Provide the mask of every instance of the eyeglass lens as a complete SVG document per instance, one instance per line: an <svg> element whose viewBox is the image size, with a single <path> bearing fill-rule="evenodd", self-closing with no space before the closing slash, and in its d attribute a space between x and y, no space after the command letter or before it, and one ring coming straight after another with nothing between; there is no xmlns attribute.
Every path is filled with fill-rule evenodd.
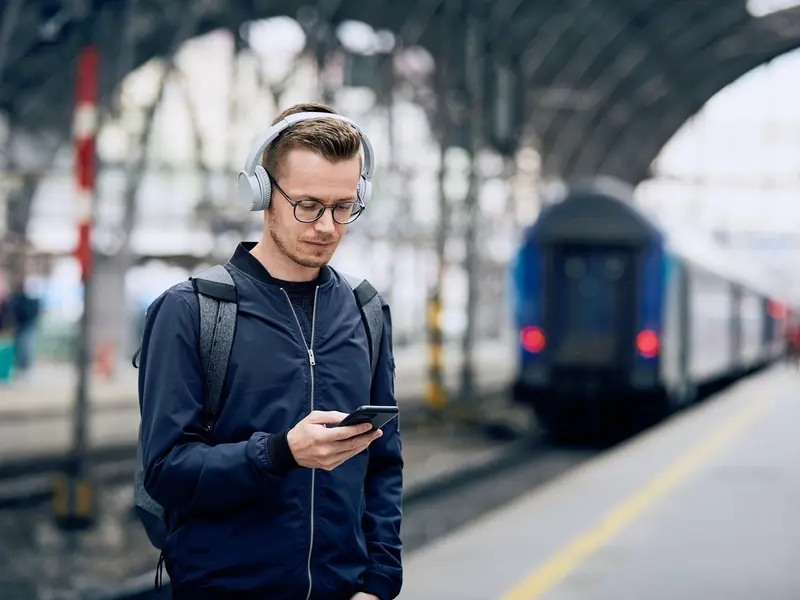
<svg viewBox="0 0 800 600"><path fill-rule="evenodd" d="M317 201L311 200L299 201L295 206L295 217L302 222L313 222L321 217L326 207ZM355 220L361 212L361 208L359 204L355 202L347 202L339 204L331 208L333 215L334 221L341 224L348 224Z"/></svg>

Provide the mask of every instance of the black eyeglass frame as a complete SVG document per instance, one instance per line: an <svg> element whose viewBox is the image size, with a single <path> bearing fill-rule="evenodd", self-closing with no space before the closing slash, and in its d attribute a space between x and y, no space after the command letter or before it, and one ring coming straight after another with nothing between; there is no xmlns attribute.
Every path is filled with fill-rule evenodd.
<svg viewBox="0 0 800 600"><path fill-rule="evenodd" d="M306 224L314 223L322 217L326 210L330 210L333 219L335 223L345 225L351 224L356 221L366 207L360 197L352 201L346 201L349 203L353 203L354 207L358 206L358 210L352 220L343 223L337 220L335 216L335 209L346 203L339 203L331 207L323 204L317 200L307 199L309 200L296 201L292 200L280 186L271 174L267 172L270 183L277 189L284 198L293 208L293 216L298 222ZM297 216L297 207L302 202L312 202L318 205L320 209L316 217L310 221L302 220Z"/></svg>

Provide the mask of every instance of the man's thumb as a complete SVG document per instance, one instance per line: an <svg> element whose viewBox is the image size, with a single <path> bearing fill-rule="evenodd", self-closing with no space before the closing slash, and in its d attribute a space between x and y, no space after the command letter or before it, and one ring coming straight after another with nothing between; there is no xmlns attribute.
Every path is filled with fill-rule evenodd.
<svg viewBox="0 0 800 600"><path fill-rule="evenodd" d="M322 424L336 424L343 420L348 414L337 411L313 411L308 415L307 420L309 423Z"/></svg>

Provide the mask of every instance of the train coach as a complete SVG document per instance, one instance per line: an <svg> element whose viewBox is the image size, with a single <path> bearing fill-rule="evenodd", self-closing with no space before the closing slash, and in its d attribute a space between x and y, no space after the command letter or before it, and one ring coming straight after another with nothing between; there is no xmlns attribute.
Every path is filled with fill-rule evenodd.
<svg viewBox="0 0 800 600"><path fill-rule="evenodd" d="M782 357L786 306L758 280L758 273L729 258L712 243L700 243L664 225L635 206L633 188L613 180L597 179L572 187L562 201L544 210L537 221L525 232L517 256L513 281L520 359L513 387L515 401L531 407L542 426L554 436L596 435L634 418L657 419L694 402L701 390L738 379Z"/></svg>

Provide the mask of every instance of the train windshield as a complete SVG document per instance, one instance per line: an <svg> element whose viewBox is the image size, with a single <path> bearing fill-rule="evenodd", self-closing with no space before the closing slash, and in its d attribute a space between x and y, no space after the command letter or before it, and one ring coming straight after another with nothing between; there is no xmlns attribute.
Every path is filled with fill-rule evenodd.
<svg viewBox="0 0 800 600"><path fill-rule="evenodd" d="M632 257L629 250L595 246L565 247L557 249L552 274L554 297L550 313L556 340L557 352L565 359L595 362L615 359L618 341L628 333L621 330L630 319L624 319L633 308L630 301L633 290Z"/></svg>

